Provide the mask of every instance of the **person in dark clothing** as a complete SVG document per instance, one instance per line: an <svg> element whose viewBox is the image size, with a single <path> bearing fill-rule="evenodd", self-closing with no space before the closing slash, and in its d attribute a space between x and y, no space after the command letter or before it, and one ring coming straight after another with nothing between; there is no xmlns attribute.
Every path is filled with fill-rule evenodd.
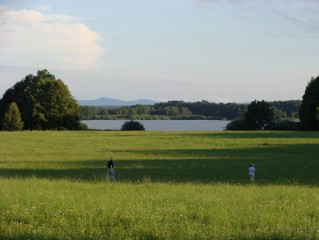
<svg viewBox="0 0 319 240"><path fill-rule="evenodd" d="M115 181L115 177L114 166L114 162L112 156L108 162L107 161L108 172L108 176L111 181Z"/></svg>

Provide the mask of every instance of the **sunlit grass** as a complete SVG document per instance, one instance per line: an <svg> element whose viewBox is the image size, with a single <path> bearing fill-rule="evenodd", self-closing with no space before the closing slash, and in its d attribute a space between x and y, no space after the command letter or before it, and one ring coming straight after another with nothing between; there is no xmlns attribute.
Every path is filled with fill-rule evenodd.
<svg viewBox="0 0 319 240"><path fill-rule="evenodd" d="M257 170L256 183L260 184L279 183L317 184L319 180L318 170L319 166L319 133L305 132L168 132L106 132L102 131L82 132L34 132L10 133L4 132L0 134L0 176L13 177L66 178L78 180L104 179L106 171L106 162L112 155L115 159L117 181L132 182L143 179L145 176L156 182L206 182L247 183L247 167L254 162Z"/></svg>
<svg viewBox="0 0 319 240"><path fill-rule="evenodd" d="M90 183L76 182L65 180L48 181L32 178L27 180L9 179L1 179L1 236L5 236L9 239L176 239L257 239L317 239L319 235L319 209L318 205L319 197L319 190L315 188L292 186L247 186L223 184L212 185L194 184L144 183L139 184L98 182Z"/></svg>
<svg viewBox="0 0 319 240"><path fill-rule="evenodd" d="M0 239L319 239L319 233L319 174L319 133L314 132L118 132L91 131L77 132L0 132ZM112 184L106 180L106 162L110 156L114 156L117 182ZM253 161L258 171L255 184L248 184L247 169Z"/></svg>

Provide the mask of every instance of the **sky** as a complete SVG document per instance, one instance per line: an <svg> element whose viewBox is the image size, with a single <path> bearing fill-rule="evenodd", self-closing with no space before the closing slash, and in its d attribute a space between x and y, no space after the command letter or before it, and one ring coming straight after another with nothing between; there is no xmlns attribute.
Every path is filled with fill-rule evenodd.
<svg viewBox="0 0 319 240"><path fill-rule="evenodd" d="M104 97L126 100L147 99L158 101L180 100L193 102L204 100L212 102L250 102L254 100L264 100L269 101L302 99L307 84L311 78L319 76L319 0L89 0L0 0L0 99L6 90L29 74L36 75L38 70L46 69L67 85L72 95L78 100L91 100Z"/></svg>

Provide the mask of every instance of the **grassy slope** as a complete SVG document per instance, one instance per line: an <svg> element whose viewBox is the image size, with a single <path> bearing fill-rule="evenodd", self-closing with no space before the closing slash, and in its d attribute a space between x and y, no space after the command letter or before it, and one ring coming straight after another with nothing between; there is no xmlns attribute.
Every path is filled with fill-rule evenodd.
<svg viewBox="0 0 319 240"><path fill-rule="evenodd" d="M319 162L319 133L243 132L185 132L181 133L135 132L24 132L22 133L0 133L0 239L190 239L314 239L319 238L318 176ZM116 171L118 182L114 184L104 181L106 160L110 155L115 157ZM247 167L253 161L259 172L255 186L247 185Z"/></svg>

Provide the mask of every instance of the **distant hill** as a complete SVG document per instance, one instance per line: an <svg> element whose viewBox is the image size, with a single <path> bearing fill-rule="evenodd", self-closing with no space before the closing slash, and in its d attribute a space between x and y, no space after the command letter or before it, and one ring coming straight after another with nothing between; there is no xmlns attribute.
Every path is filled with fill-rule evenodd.
<svg viewBox="0 0 319 240"><path fill-rule="evenodd" d="M80 106L130 106L139 104L148 105L153 105L158 102L156 102L152 100L145 99L141 99L130 101L121 100L109 98L98 98L100 99L92 100L77 100Z"/></svg>

